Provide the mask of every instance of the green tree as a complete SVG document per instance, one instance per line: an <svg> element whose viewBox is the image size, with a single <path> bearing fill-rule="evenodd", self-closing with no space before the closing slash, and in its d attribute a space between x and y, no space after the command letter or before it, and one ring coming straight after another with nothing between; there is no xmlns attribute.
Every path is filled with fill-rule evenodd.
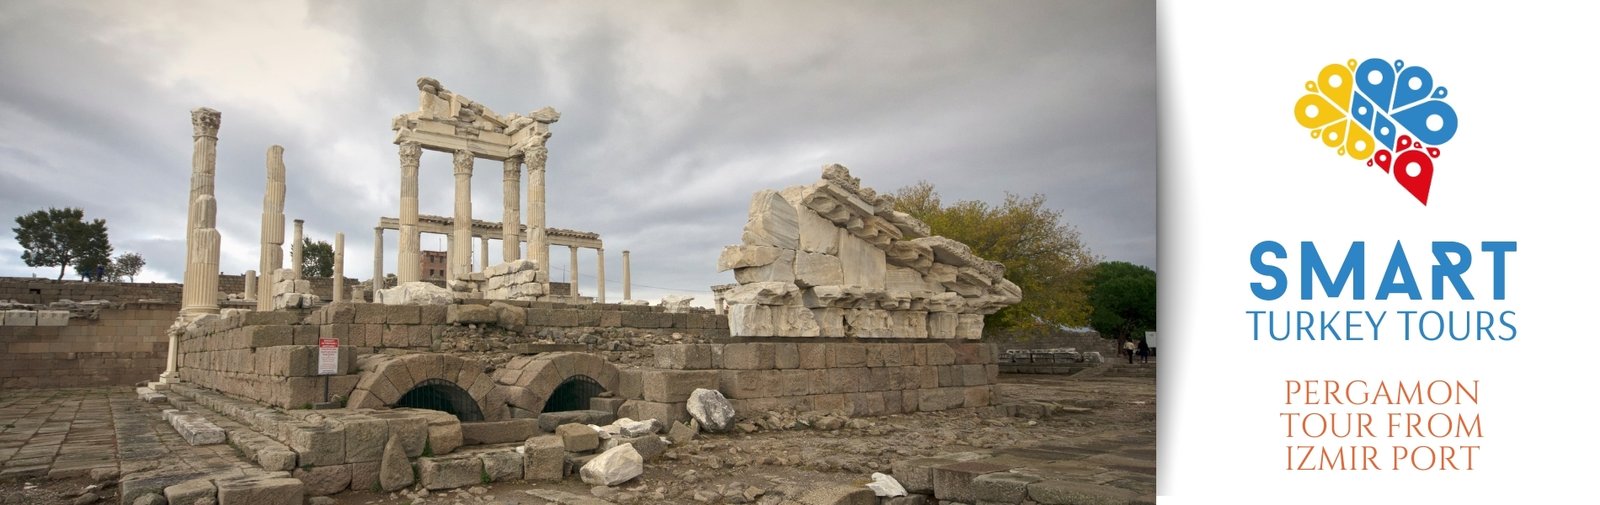
<svg viewBox="0 0 1600 505"><path fill-rule="evenodd" d="M302 276L306 278L328 278L332 276L334 257L332 245L324 241L313 241L309 238L304 238L302 256Z"/></svg>
<svg viewBox="0 0 1600 505"><path fill-rule="evenodd" d="M984 327L995 330L1033 328L1044 326L1083 326L1088 320L1087 273L1097 261L1075 227L1062 221L1060 212L1045 207L1045 197L1037 194L1027 198L1008 193L998 207L979 201L960 201L946 206L932 184L921 182L898 190L894 195L896 208L927 223L932 232L966 244L980 257L1002 263L1006 268L1005 277L1022 288L1023 298L1020 303L986 317Z"/></svg>
<svg viewBox="0 0 1600 505"><path fill-rule="evenodd" d="M1101 263L1096 266L1090 280L1091 286L1088 303L1093 307L1089 324L1104 337L1117 339L1130 338L1137 340L1143 338L1144 332L1156 330L1157 303L1156 273L1147 267L1119 261Z"/></svg>
<svg viewBox="0 0 1600 505"><path fill-rule="evenodd" d="M139 274L146 263L139 253L129 252L118 256L112 261L112 266L109 270L115 278L119 279L126 277L129 282L133 282L135 276Z"/></svg>
<svg viewBox="0 0 1600 505"><path fill-rule="evenodd" d="M95 268L108 262L111 251L105 220L101 219L84 222L82 209L77 208L39 210L16 218L17 227L13 228L18 243L24 250L22 258L29 267L59 267L58 280L62 279L68 266L73 265L78 272L83 273L82 267L89 267L92 274Z"/></svg>

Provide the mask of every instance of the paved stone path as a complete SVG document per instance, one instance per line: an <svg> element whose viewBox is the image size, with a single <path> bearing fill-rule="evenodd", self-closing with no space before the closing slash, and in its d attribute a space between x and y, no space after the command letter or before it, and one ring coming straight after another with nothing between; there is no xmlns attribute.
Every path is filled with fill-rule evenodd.
<svg viewBox="0 0 1600 505"><path fill-rule="evenodd" d="M117 470L120 475L146 473L203 475L260 470L239 457L229 445L191 446L161 417L161 410L170 406L141 402L127 386L97 388L11 390L0 392L0 479L46 476L53 479L86 476L98 468Z"/></svg>
<svg viewBox="0 0 1600 505"><path fill-rule="evenodd" d="M16 390L0 392L0 478L45 476L60 478L86 475L94 468L118 468L115 452L117 445L113 424L113 409L114 399L129 400L122 388L98 388L92 389Z"/></svg>

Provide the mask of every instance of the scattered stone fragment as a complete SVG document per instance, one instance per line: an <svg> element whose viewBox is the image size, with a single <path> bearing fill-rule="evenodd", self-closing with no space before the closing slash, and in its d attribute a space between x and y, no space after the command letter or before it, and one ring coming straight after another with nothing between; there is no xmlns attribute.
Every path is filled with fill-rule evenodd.
<svg viewBox="0 0 1600 505"><path fill-rule="evenodd" d="M905 488L901 486L899 482L891 476L876 472L871 475L872 481L866 484L867 488L871 489L877 497L890 497L903 496L907 494Z"/></svg>
<svg viewBox="0 0 1600 505"><path fill-rule="evenodd" d="M686 407L690 415L706 430L716 432L725 431L731 427L734 418L735 412L731 404L719 391L701 388L693 391L688 400Z"/></svg>
<svg viewBox="0 0 1600 505"><path fill-rule="evenodd" d="M570 452L580 452L596 450L599 446L600 440L598 432L586 425L570 423L556 427L556 435L560 436L566 450Z"/></svg>
<svg viewBox="0 0 1600 505"><path fill-rule="evenodd" d="M379 479L380 485L384 491L390 492L405 488L414 483L415 477L410 461L400 443L398 437L391 434L386 443L380 467Z"/></svg>
<svg viewBox="0 0 1600 505"><path fill-rule="evenodd" d="M675 445L681 445L694 439L698 431L697 422L693 425L678 422L674 422L669 430L668 437L671 443Z"/></svg>
<svg viewBox="0 0 1600 505"><path fill-rule="evenodd" d="M580 469L580 477L585 484L613 486L635 478L643 474L643 458L632 445L619 445L593 458Z"/></svg>

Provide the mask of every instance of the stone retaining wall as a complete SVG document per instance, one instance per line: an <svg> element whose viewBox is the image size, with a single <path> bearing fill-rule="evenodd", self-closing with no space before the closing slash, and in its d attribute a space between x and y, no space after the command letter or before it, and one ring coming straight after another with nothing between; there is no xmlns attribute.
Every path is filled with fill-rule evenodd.
<svg viewBox="0 0 1600 505"><path fill-rule="evenodd" d="M296 408L351 397L361 379L356 363L358 357L383 352L445 352L464 339L485 343L485 351L518 352L518 341L531 342L541 328L558 328L613 333L668 331L704 338L727 335L726 319L706 311L670 314L660 307L595 304L570 305L546 302L473 300L453 305L390 305L348 302L327 305L315 311L240 312L205 323L180 340L180 376L200 386L284 408ZM337 375L317 376L318 340L330 338L341 340L341 357ZM486 332L499 332L490 348Z"/></svg>
<svg viewBox="0 0 1600 505"><path fill-rule="evenodd" d="M140 381L154 379L164 370L168 344L164 333L176 316L178 308L175 304L129 304L119 308L100 308L98 319L70 318L63 326L0 326L0 389L32 387L75 387L134 384Z"/></svg>
<svg viewBox="0 0 1600 505"><path fill-rule="evenodd" d="M989 405L999 371L993 345L964 342L915 343L839 342L768 342L662 345L655 348L656 368L621 369L618 396L628 399L617 415L637 419L687 420L685 402L695 388L718 389L729 398L738 413L756 415L769 411L830 411L855 416L873 416Z"/></svg>

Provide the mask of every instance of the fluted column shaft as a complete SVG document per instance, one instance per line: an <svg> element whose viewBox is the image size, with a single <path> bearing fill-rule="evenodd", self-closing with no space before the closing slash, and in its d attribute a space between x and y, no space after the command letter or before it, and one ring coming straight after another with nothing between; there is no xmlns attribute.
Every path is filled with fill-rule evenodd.
<svg viewBox="0 0 1600 505"><path fill-rule="evenodd" d="M596 303L606 303L605 291L606 289L605 274L605 257L603 248L596 248L597 258L597 288Z"/></svg>
<svg viewBox="0 0 1600 505"><path fill-rule="evenodd" d="M569 284L569 294L574 302L578 301L579 297L579 278L578 255L576 246L569 246L569 251L570 255L569 262Z"/></svg>
<svg viewBox="0 0 1600 505"><path fill-rule="evenodd" d="M205 228L215 234L215 212L214 189L217 136L220 125L220 113L207 107L191 110L191 119L193 130L193 152L191 170L191 190L187 201L188 215L185 231L188 242L186 249L185 278L197 275L203 270L205 263L203 241L209 236L198 232ZM199 314L218 312L215 290L216 284L216 259L213 255L210 262L213 266L209 292L202 291L204 286L186 282L183 291L183 305L179 315L187 320ZM207 208L201 199L209 199L211 212L209 220L205 214ZM168 372L176 373L174 360Z"/></svg>
<svg viewBox="0 0 1600 505"><path fill-rule="evenodd" d="M246 301L255 301L257 298L257 275L255 270L247 270L244 275L244 296Z"/></svg>
<svg viewBox="0 0 1600 505"><path fill-rule="evenodd" d="M455 150L453 159L455 187L455 201L453 230L454 248L451 256L452 274L451 280L472 271L471 246L471 227L472 223L471 210L471 178L474 158L471 152L466 150Z"/></svg>
<svg viewBox="0 0 1600 505"><path fill-rule="evenodd" d="M632 300L631 295L631 278L630 251L624 250L622 253L622 286L623 300L628 301Z"/></svg>
<svg viewBox="0 0 1600 505"><path fill-rule="evenodd" d="M503 181L502 252L502 263L521 259L521 239L519 230L521 219L520 171L521 157L513 156L504 160ZM487 268L487 260L482 267Z"/></svg>
<svg viewBox="0 0 1600 505"><path fill-rule="evenodd" d="M401 184L400 233L398 244L397 283L415 282L421 280L421 255L420 232L418 225L418 168L421 152L420 144L413 142L406 142L399 145L399 152L401 160Z"/></svg>
<svg viewBox="0 0 1600 505"><path fill-rule="evenodd" d="M344 234L341 232L335 234L334 251L332 302L338 302L345 301L344 278Z"/></svg>
<svg viewBox="0 0 1600 505"><path fill-rule="evenodd" d="M266 189L263 201L261 233L261 246L256 298L258 311L273 310L273 289L274 273L283 267L283 245L285 233L285 222L284 209L286 194L286 168L283 161L284 148L275 145L268 148L267 155L267 174Z"/></svg>
<svg viewBox="0 0 1600 505"><path fill-rule="evenodd" d="M549 294L550 264L549 247L546 226L545 199L545 167L547 156L547 151L542 142L525 150L523 156L528 176L526 226L529 236L527 242L528 246L527 258L537 261L541 277L545 283L545 293Z"/></svg>
<svg viewBox="0 0 1600 505"><path fill-rule="evenodd" d="M384 229L381 227L374 227L374 240L373 244L374 254L371 285L374 293L374 302L376 299L376 291L385 288L383 268Z"/></svg>
<svg viewBox="0 0 1600 505"><path fill-rule="evenodd" d="M291 267L295 279L304 279L303 267L304 251L304 243L303 228L304 220L297 219L293 221L294 225L293 241L291 245L292 255L292 263Z"/></svg>

